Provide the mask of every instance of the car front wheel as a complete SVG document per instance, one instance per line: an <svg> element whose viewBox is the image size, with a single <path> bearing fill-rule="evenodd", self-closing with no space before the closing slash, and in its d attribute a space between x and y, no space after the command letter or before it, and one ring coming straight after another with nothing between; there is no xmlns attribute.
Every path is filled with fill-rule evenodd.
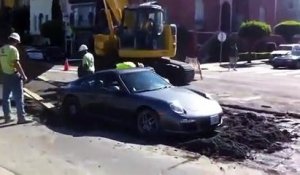
<svg viewBox="0 0 300 175"><path fill-rule="evenodd" d="M139 112L138 111L137 120L137 127L138 131L141 136L156 136L159 134L160 130L159 116L158 115L155 111L148 109L144 109Z"/></svg>

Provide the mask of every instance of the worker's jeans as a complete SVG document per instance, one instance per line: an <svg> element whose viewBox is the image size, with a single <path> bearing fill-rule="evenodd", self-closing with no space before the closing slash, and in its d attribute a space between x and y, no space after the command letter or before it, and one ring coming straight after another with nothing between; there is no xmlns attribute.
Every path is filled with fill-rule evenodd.
<svg viewBox="0 0 300 175"><path fill-rule="evenodd" d="M10 102L11 92L13 97L16 105L17 111L17 116L19 120L23 120L24 118L25 113L24 106L24 101L23 86L23 82L19 75L17 74L7 74L3 73L3 103L2 101L3 107L4 116L6 119L10 119L11 115L11 106Z"/></svg>

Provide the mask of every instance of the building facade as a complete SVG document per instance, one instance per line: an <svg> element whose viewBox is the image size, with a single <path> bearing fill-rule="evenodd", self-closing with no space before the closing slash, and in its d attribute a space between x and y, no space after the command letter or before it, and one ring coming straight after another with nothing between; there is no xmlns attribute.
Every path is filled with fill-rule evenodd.
<svg viewBox="0 0 300 175"><path fill-rule="evenodd" d="M167 11L169 17L169 21L186 27L186 28L205 32L225 31L228 32L236 32L243 21L250 20L258 20L263 21L273 26L282 21L292 19L300 20L300 0L157 0ZM131 0L132 3L143 2L146 0Z"/></svg>
<svg viewBox="0 0 300 175"><path fill-rule="evenodd" d="M42 24L52 19L52 14L51 10L52 6L52 1L46 0L30 0L30 34L35 35L40 35L40 28Z"/></svg>

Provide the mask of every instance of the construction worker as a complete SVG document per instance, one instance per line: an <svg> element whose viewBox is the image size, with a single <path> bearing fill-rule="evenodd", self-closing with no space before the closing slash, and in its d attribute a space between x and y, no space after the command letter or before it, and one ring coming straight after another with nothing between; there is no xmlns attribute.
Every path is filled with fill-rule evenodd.
<svg viewBox="0 0 300 175"><path fill-rule="evenodd" d="M238 52L237 44L234 42L232 42L230 47L229 60L229 64L228 69L230 72L231 67L234 71L236 71L236 67L238 59L239 59Z"/></svg>
<svg viewBox="0 0 300 175"><path fill-rule="evenodd" d="M91 53L88 52L88 47L84 44L79 47L79 54L82 55L82 62L78 69L78 77L81 77L87 75L93 74L95 72L94 57Z"/></svg>
<svg viewBox="0 0 300 175"><path fill-rule="evenodd" d="M3 111L5 120L5 124L13 121L11 117L11 107L10 100L11 92L15 101L17 110L18 124L27 123L31 121L25 118L24 102L23 83L27 81L27 78L19 61L19 53L16 47L21 41L20 37L18 33L12 33L8 39L8 44L7 44L0 48L0 62L2 70L3 76Z"/></svg>
<svg viewBox="0 0 300 175"><path fill-rule="evenodd" d="M136 65L132 62L122 62L124 63L120 63L116 64L116 69L120 70L132 68L136 68Z"/></svg>

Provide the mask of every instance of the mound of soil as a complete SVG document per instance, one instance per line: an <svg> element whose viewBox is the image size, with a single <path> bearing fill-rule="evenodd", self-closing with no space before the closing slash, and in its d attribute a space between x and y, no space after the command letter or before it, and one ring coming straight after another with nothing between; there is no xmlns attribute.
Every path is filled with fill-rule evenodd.
<svg viewBox="0 0 300 175"><path fill-rule="evenodd" d="M226 111L226 113L223 121L223 125L220 129L220 133L216 136L211 138L203 138L190 141L180 144L179 147L184 149L202 154L210 157L230 159L240 159L251 158L251 151L261 151L265 152L270 153L280 150L284 148L283 143L292 141L293 138L297 136L290 133L286 130L279 128L275 121L275 117L267 117L262 115L258 115L254 113L235 113L232 111Z"/></svg>

